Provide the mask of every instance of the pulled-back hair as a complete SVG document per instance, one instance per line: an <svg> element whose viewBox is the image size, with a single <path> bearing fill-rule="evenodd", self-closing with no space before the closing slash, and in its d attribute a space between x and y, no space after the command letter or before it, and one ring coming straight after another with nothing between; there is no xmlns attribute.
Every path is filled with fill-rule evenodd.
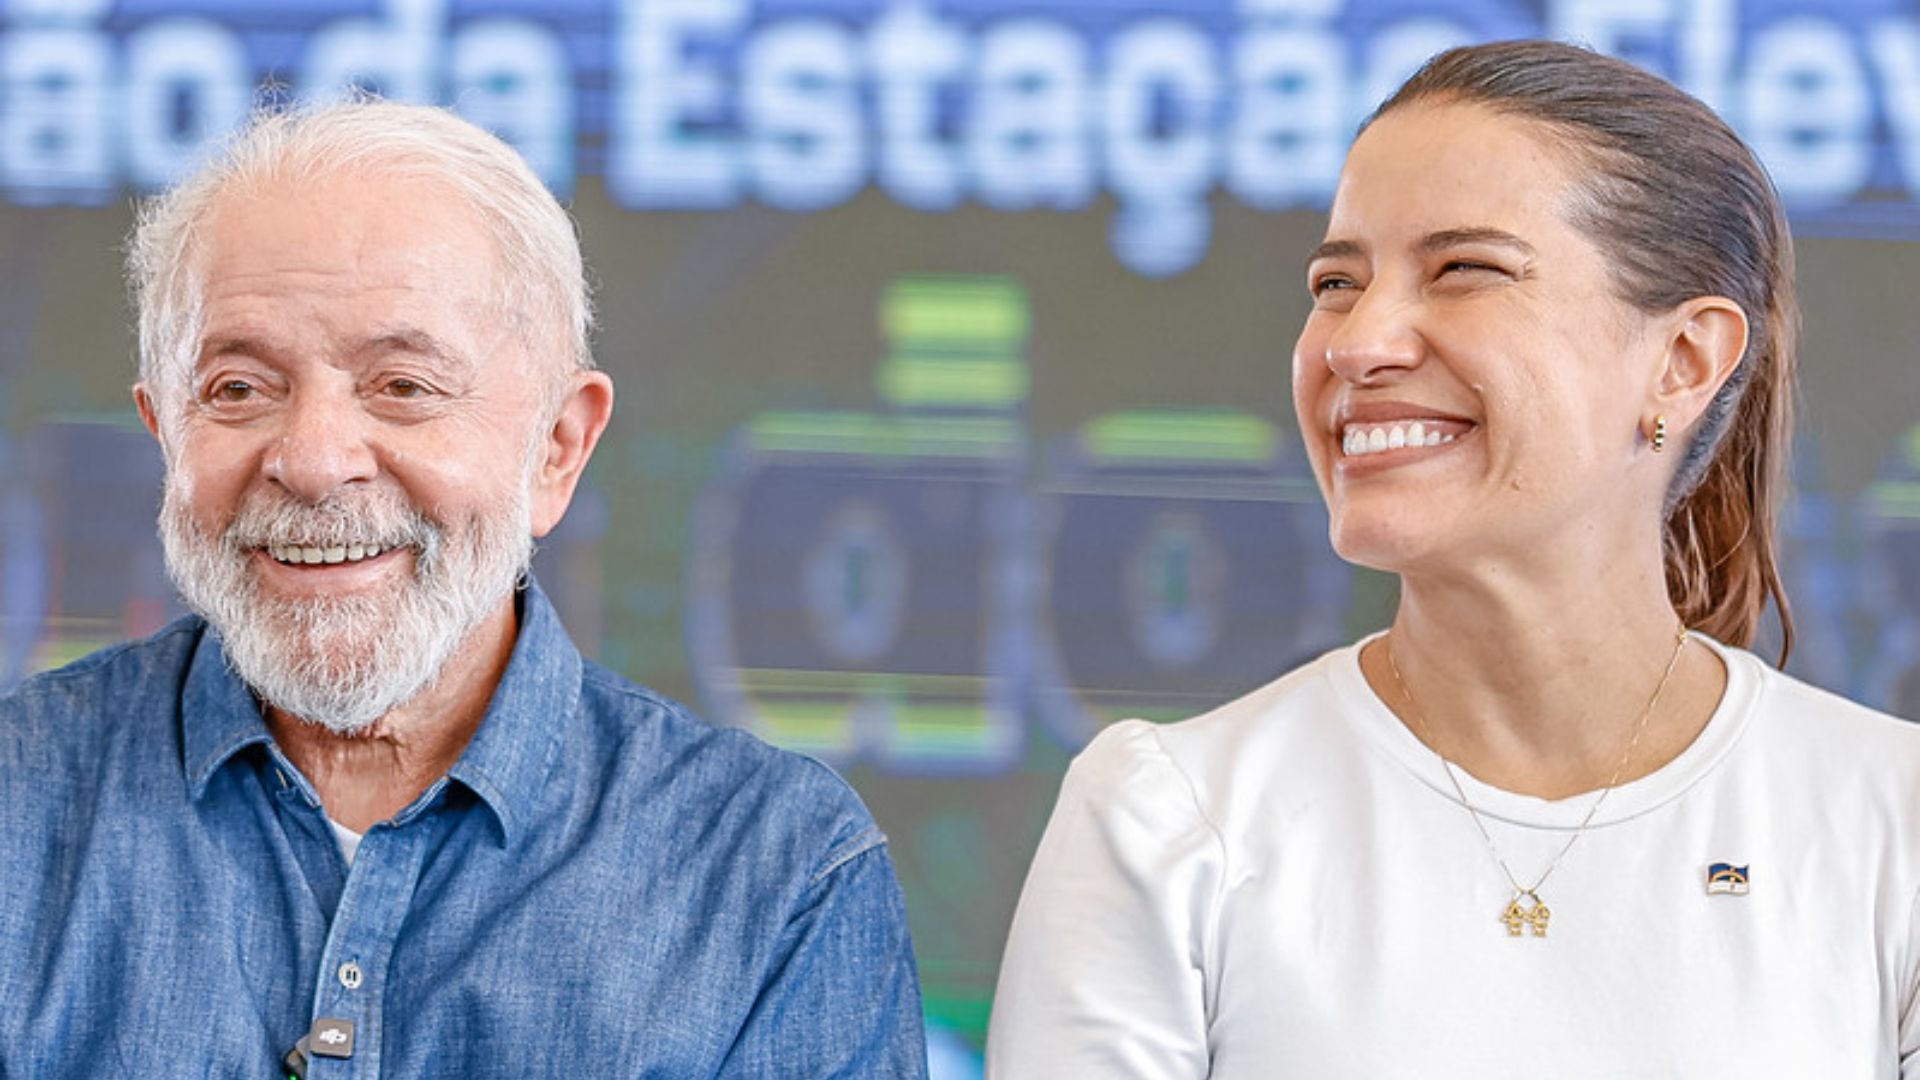
<svg viewBox="0 0 1920 1080"><path fill-rule="evenodd" d="M1664 551L1668 592L1685 625L1741 647L1752 644L1768 599L1774 601L1784 634L1781 662L1791 649L1794 628L1778 565L1775 513L1784 495L1791 434L1798 319L1791 241L1776 190L1750 149L1710 108L1669 83L1625 62L1574 46L1548 41L1511 41L1452 49L1433 58L1374 113L1374 119L1413 103L1468 103L1541 124L1563 143L1583 171L1570 219L1606 256L1615 293L1645 313L1665 312L1692 298L1718 295L1739 304L1750 324L1746 352L1687 440L1665 504Z"/></svg>

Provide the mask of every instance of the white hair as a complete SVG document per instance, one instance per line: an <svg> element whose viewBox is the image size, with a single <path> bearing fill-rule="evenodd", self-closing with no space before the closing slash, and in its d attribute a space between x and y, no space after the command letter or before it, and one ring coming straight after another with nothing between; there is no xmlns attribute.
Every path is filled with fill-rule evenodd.
<svg viewBox="0 0 1920 1080"><path fill-rule="evenodd" d="M592 369L592 313L584 265L573 221L516 150L492 134L442 108L359 98L314 107L260 110L202 170L142 206L129 241L128 276L137 315L140 377L164 403L192 371L201 321L203 227L223 197L279 182L297 184L327 177L368 172L444 185L476 211L486 224L499 254L502 311L520 314L525 341L537 355L558 347L566 362L553 364L555 390L575 371Z"/></svg>

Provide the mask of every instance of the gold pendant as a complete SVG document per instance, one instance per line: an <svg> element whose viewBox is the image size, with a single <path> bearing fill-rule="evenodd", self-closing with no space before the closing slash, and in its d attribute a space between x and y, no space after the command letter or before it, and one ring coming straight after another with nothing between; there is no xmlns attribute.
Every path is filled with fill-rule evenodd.
<svg viewBox="0 0 1920 1080"><path fill-rule="evenodd" d="M1508 934L1513 937L1522 937L1523 927L1530 927L1534 937L1546 937L1551 911L1533 890L1523 890L1516 893L1504 910L1500 920L1506 925Z"/></svg>

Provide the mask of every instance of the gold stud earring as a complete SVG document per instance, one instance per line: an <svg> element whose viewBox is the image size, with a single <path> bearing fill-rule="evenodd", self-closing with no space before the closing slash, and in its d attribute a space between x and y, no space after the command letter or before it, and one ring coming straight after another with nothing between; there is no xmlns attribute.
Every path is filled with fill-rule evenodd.
<svg viewBox="0 0 1920 1080"><path fill-rule="evenodd" d="M1652 434L1649 441L1653 452L1658 453L1664 452L1668 434L1668 422L1663 413L1655 416Z"/></svg>

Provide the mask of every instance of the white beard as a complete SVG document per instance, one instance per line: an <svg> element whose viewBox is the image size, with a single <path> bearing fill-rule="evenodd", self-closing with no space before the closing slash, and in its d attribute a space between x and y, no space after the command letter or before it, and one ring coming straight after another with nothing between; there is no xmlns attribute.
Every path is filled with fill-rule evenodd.
<svg viewBox="0 0 1920 1080"><path fill-rule="evenodd" d="M529 484L521 483L509 505L465 522L457 534L429 519L388 485L366 496L307 504L284 494L251 497L219 537L203 532L191 514L185 478L170 468L160 518L160 533L169 573L187 603L220 633L230 664L263 700L280 710L343 735L361 734L380 718L431 686L466 637L497 609L528 572L533 552ZM368 542L413 549L414 571L403 589L348 596L289 599L268 594L250 563L267 544L338 546Z"/></svg>

